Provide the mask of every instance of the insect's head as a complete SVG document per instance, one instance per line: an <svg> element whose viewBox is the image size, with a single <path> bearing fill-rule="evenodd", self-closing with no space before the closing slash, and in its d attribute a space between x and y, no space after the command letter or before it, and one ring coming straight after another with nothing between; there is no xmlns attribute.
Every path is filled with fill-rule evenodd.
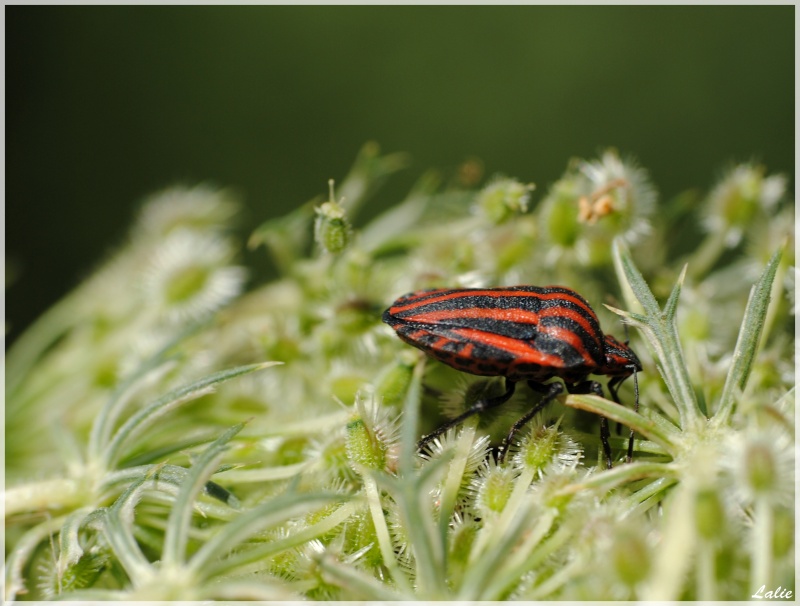
<svg viewBox="0 0 800 606"><path fill-rule="evenodd" d="M626 344L621 342L611 335L604 335L604 345L605 365L602 370L601 374L612 376L629 376L634 372L642 372L642 365L638 358L631 348Z"/></svg>

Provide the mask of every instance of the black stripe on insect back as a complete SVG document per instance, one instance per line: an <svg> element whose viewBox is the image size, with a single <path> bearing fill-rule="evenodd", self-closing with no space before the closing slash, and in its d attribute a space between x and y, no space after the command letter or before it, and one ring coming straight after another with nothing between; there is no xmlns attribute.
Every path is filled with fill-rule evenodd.
<svg viewBox="0 0 800 606"><path fill-rule="evenodd" d="M468 289L456 291L436 291L409 303L413 297L399 300L384 315L384 321L393 325L399 324L398 320L429 325L470 327L524 340L534 339L539 333L535 327L560 327L574 334L592 359L598 363L602 363L602 348L601 333L596 316L584 300L571 291L559 292L565 289L535 289L528 287L518 287L511 289Z"/></svg>
<svg viewBox="0 0 800 606"><path fill-rule="evenodd" d="M547 364L558 371L572 369L586 375L602 363L602 357L576 335L573 340L574 345L564 339L568 330L562 324L558 325L559 333L549 334L546 326L525 326L531 333L530 338L522 338L512 323L495 322L491 323L465 322L460 326L449 323L430 324L396 321L395 329L401 337L409 343L441 359L439 352L459 354L469 345L468 357L474 360L484 360L493 363L494 374L507 374L497 370L498 366L532 361L542 354L553 359ZM511 350L492 343L492 334L507 338L515 345ZM468 329L468 334L459 329ZM536 363L536 369L542 368Z"/></svg>
<svg viewBox="0 0 800 606"><path fill-rule="evenodd" d="M536 312L555 307L565 308L571 310L584 317L594 330L599 330L599 324L596 316L586 301L574 292L562 288L513 287L505 289L469 289L434 291L425 291L424 295L401 298L389 309L396 317L406 317L431 312L473 308L492 309L519 309L527 311Z"/></svg>
<svg viewBox="0 0 800 606"><path fill-rule="evenodd" d="M445 327L437 326L432 331L430 326L409 324L397 327L397 333L411 344L424 349L429 348L440 339L446 339L446 342L441 345L440 350L449 353L459 353L470 346L470 358L509 362L513 361L514 356L505 350L477 340L467 338L450 330Z"/></svg>
<svg viewBox="0 0 800 606"><path fill-rule="evenodd" d="M578 322L569 319L544 317L538 324L524 323L491 318L453 317L435 323L415 321L407 322L408 325L431 331L439 334L446 329L459 328L469 328L529 342L536 348L549 353L554 353L565 359L576 360L579 356L578 349L585 350L595 364L603 363L602 351L598 346L597 341ZM580 347L571 346L561 338L546 334L548 327L562 328L574 334L580 342ZM576 365L578 361L574 361L567 366Z"/></svg>

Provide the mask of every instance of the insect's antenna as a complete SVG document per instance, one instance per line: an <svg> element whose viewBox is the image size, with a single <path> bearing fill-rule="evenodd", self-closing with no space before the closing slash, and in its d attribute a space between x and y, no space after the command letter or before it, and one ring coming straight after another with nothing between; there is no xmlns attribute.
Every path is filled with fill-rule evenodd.
<svg viewBox="0 0 800 606"><path fill-rule="evenodd" d="M634 395L635 399L634 408L634 412L638 413L639 405L639 388L637 370L634 364L632 365L634 386ZM629 463L632 461L634 441L634 432L631 428L626 461Z"/></svg>

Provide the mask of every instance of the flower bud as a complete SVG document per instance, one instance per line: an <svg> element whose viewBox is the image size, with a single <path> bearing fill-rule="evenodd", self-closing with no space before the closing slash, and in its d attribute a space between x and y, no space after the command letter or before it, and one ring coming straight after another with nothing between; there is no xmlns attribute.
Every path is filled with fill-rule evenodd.
<svg viewBox="0 0 800 606"><path fill-rule="evenodd" d="M346 439L348 459L355 468L362 467L369 469L378 470L385 468L386 458L386 447L381 440L377 439L374 433L369 431L362 417L355 417L350 420L346 427Z"/></svg>
<svg viewBox="0 0 800 606"><path fill-rule="evenodd" d="M612 558L615 569L620 580L631 588L646 578L650 569L650 551L644 537L632 532L623 532L616 538L612 545Z"/></svg>
<svg viewBox="0 0 800 606"><path fill-rule="evenodd" d="M514 469L509 466L499 467L491 460L486 462L483 467L478 470L478 477L473 482L473 486L477 491L475 502L477 510L482 517L490 517L501 513L505 507L512 493L517 475Z"/></svg>
<svg viewBox="0 0 800 606"><path fill-rule="evenodd" d="M315 209L316 215L314 234L316 243L326 252L332 254L337 254L343 251L351 241L352 229L347 219L344 207L334 199L333 188L333 180L329 180L330 200Z"/></svg>
<svg viewBox="0 0 800 606"><path fill-rule="evenodd" d="M513 216L527 211L530 193L535 188L533 184L523 184L513 179L507 178L502 178L496 180L485 187L477 196L477 205L480 210L492 223L497 224L503 223Z"/></svg>
<svg viewBox="0 0 800 606"><path fill-rule="evenodd" d="M403 351L396 361L383 372L379 377L376 383L376 392L382 399L382 403L387 406L397 406L401 405L411 382L416 357L414 353L409 351Z"/></svg>
<svg viewBox="0 0 800 606"><path fill-rule="evenodd" d="M721 535L723 531L725 522L725 513L717 492L710 490L703 490L697 496L695 508L695 512L697 528L699 533L704 539L711 540Z"/></svg>

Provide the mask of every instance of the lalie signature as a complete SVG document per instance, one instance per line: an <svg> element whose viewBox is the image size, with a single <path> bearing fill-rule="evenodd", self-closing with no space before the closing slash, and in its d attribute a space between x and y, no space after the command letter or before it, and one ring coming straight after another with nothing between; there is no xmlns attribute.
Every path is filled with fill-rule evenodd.
<svg viewBox="0 0 800 606"><path fill-rule="evenodd" d="M784 589L780 585L776 589L766 590L766 585L763 585L750 597L754 599L793 599L793 590Z"/></svg>

